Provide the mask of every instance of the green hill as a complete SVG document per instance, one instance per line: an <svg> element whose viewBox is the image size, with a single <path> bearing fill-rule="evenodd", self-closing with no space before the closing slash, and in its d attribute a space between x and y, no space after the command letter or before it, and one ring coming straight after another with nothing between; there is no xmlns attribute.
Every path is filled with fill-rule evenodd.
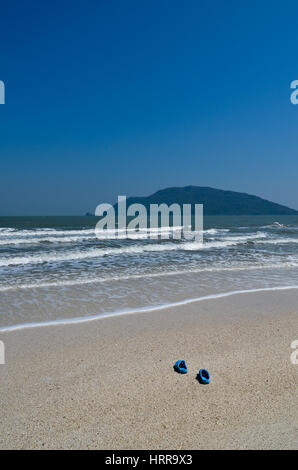
<svg viewBox="0 0 298 470"><path fill-rule="evenodd" d="M238 192L221 190L208 187L187 186L181 188L177 187L167 188L159 191L147 197L131 197L127 199L127 206L134 203L138 203L142 204L149 209L150 204L158 204L165 203L169 205L173 203L184 204L204 204L204 214L207 215L297 215L298 211L287 207L261 198L256 196Z"/></svg>

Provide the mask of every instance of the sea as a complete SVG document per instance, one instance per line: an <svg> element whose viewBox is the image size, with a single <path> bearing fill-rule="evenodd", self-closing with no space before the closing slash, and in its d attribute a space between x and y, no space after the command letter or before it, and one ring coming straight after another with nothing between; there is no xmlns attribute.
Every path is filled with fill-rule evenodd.
<svg viewBox="0 0 298 470"><path fill-rule="evenodd" d="M150 239L143 230L125 237L116 238L107 232L101 236L95 232L97 218L90 216L82 217L0 217L0 332L17 329L65 323L85 322L102 317L147 312L173 305L180 305L200 299L224 296L236 292L283 289L298 286L298 216L204 216L204 245L186 238L178 239L174 237ZM175 229L163 227L172 236Z"/></svg>

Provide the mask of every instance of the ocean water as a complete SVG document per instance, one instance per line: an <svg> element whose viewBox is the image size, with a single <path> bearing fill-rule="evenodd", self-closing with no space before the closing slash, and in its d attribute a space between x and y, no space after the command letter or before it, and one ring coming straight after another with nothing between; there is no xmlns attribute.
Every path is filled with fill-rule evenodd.
<svg viewBox="0 0 298 470"><path fill-rule="evenodd" d="M95 234L96 217L0 217L0 331L7 328L32 324L46 324L62 320L78 320L142 309L147 310L169 304L192 301L191 299L243 290L277 288L298 285L298 216L204 216L204 243L202 248L196 241L169 239L148 239L143 232L132 234L129 239L113 239L107 232L99 239Z"/></svg>

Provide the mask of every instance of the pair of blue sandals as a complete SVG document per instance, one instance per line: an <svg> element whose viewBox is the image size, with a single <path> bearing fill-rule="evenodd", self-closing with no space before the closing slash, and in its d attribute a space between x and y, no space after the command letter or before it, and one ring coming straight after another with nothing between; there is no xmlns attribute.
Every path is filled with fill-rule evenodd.
<svg viewBox="0 0 298 470"><path fill-rule="evenodd" d="M202 384L209 384L210 382L210 375L207 369L200 369L197 375L197 380ZM183 360L178 360L174 365L174 369L176 372L184 374L188 372L188 369L185 361Z"/></svg>

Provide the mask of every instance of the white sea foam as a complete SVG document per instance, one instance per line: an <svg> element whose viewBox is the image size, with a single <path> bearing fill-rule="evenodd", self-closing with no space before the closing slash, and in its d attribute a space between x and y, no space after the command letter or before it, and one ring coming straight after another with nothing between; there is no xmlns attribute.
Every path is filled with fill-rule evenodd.
<svg viewBox="0 0 298 470"><path fill-rule="evenodd" d="M215 294L208 295L200 297L190 298L175 302L167 303L160 305L154 305L146 307L133 309L120 310L112 312L107 312L95 315L89 316L65 319L60 319L51 321L26 323L8 326L0 328L0 333L9 332L31 328L67 325L85 323L112 317L134 314L141 313L145 313L183 306L196 302L212 300L238 295L254 293L291 290L298 289L297 284L292 286L281 286L253 289L237 290Z"/></svg>
<svg viewBox="0 0 298 470"><path fill-rule="evenodd" d="M79 260L97 258L105 256L112 256L127 255L142 254L150 252L161 252L183 250L188 251L192 251L216 249L221 249L245 243L248 241L254 241L258 243L276 244L281 243L298 243L298 239L284 238L286 239L275 239L259 240L259 238L265 238L265 234L260 232L252 235L229 237L219 241L208 241L203 244L197 241L183 242L155 243L140 245L135 245L118 248L108 247L110 248L95 248L87 249L82 251L76 250L60 252L51 251L46 253L42 252L34 254L29 254L25 256L8 256L0 258L0 266L7 266L33 264L65 262Z"/></svg>
<svg viewBox="0 0 298 470"><path fill-rule="evenodd" d="M273 223L261 226L260 228L266 228L264 229L271 228L284 228L288 226L283 224L282 224L276 221L274 222Z"/></svg>
<svg viewBox="0 0 298 470"><path fill-rule="evenodd" d="M25 245L23 244L33 245L45 243L52 244L59 243L57 244L80 243L90 240L88 241L104 240L115 239L112 235L107 233L107 234L89 236L85 235L75 236L66 236L60 237L56 236L48 237L42 237L39 235L38 237L30 238L21 237L19 238L0 238L0 246L19 245ZM148 233L130 233L126 235L124 232L119 234L117 238L122 239L132 239L130 240L147 239L148 237ZM151 232L152 234L157 232Z"/></svg>
<svg viewBox="0 0 298 470"><path fill-rule="evenodd" d="M265 238L267 237L266 233L262 232L258 232L254 234L238 235L225 237L225 240L228 241L235 241L239 242L243 241L245 242L249 240L259 239L261 238Z"/></svg>
<svg viewBox="0 0 298 470"><path fill-rule="evenodd" d="M0 258L0 266L24 265L29 264L37 264L49 262L63 262L95 258L106 256L113 256L137 254L141 254L149 252L158 252L182 250L188 250L196 251L201 249L222 248L238 244L240 242L236 240L229 240L227 241L209 242L202 244L196 241L179 243L158 243L143 245L134 245L129 247L117 248L94 248L82 251L72 251L60 253L53 252L47 253L40 253L26 256L6 257Z"/></svg>
<svg viewBox="0 0 298 470"><path fill-rule="evenodd" d="M229 232L231 230L227 229L211 228L212 229L208 229L204 230L204 233L207 234L216 234Z"/></svg>
<svg viewBox="0 0 298 470"><path fill-rule="evenodd" d="M176 250L177 248L175 244L150 244L146 246L136 245L130 247L101 249L99 248L93 248L89 250L64 252L61 255L55 252L45 253L40 253L32 255L0 258L0 266L5 266L20 265L56 262L63 262L95 258L111 255L115 256L127 254L139 254L147 252L171 250Z"/></svg>
<svg viewBox="0 0 298 470"><path fill-rule="evenodd" d="M263 244L265 244L264 243L277 245L282 244L289 244L291 243L296 244L298 243L298 239L297 238L293 238L287 237L289 238L273 238L269 239L266 241L259 240L255 243Z"/></svg>
<svg viewBox="0 0 298 470"><path fill-rule="evenodd" d="M113 239L113 233L109 230L106 234L103 230L102 233L86 235L81 234L76 236L68 236L66 235L62 237L58 236L58 233L53 236L44 237L39 233L35 238L22 236L12 238L8 237L4 238L0 238L0 246L19 245L36 245L44 243L51 244L59 244L80 243L92 240L96 241L97 239L106 240ZM127 234L123 231L119 233L119 240L121 238L134 240L145 239L158 233L164 233L171 234L173 229L165 228L162 230L148 230L148 232L143 230L135 233L129 232ZM266 234L259 232L260 233L249 235L224 237L223 240L227 242L234 242L250 240L250 239L265 238ZM214 229L203 232L209 235L213 235L221 233ZM186 231L187 235L195 232ZM173 230L174 232L181 229L179 228ZM210 240L215 239L212 236Z"/></svg>
<svg viewBox="0 0 298 470"><path fill-rule="evenodd" d="M0 233L0 245L15 245L49 243L69 243L82 242L88 240L94 240L98 239L106 240L118 238L121 239L144 239L152 237L159 234L171 234L178 231L190 232L189 231L190 226L175 226L171 227L162 227L134 230L135 229L99 230L95 229L77 230L63 230L47 229L25 230L9 232L5 231Z"/></svg>
<svg viewBox="0 0 298 470"><path fill-rule="evenodd" d="M14 238L0 239L0 246L18 245L22 245L27 244L31 245L45 243L75 243L93 239L95 240L95 237L81 236L75 236L69 237L66 236L62 237L47 237L25 238L26 237L18 238Z"/></svg>
<svg viewBox="0 0 298 470"><path fill-rule="evenodd" d="M154 278L192 274L208 273L248 271L268 269L276 269L293 268L298 267L298 261L291 260L293 261L280 262L263 264L245 265L235 265L227 267L225 266L216 266L188 269L182 270L162 271L154 273L146 273L115 276L87 278L55 281L30 283L26 284L0 285L0 292L15 290L39 289L42 288L64 287L81 286L91 284L98 284L116 281L123 281Z"/></svg>
<svg viewBox="0 0 298 470"><path fill-rule="evenodd" d="M95 228L91 229L69 230L60 230L48 228L44 229L40 229L33 230L28 230L24 229L20 230L12 229L10 230L6 229L0 233L0 237L8 236L19 237L26 237L30 236L35 237L47 235L55 235L59 236L68 235L86 235L95 234Z"/></svg>
<svg viewBox="0 0 298 470"><path fill-rule="evenodd" d="M46 235L57 236L88 235L107 235L109 234L114 235L115 233L134 232L136 231L133 229L102 229L100 230L95 227L88 229L75 229L61 230L53 228L40 228L33 230L29 230L23 229L19 230L11 228L0 228L0 237L8 236L29 237L27 236L37 237ZM145 233L148 231L159 232L191 228L188 224L187 226L168 226L160 227L140 228L139 231L141 233Z"/></svg>

